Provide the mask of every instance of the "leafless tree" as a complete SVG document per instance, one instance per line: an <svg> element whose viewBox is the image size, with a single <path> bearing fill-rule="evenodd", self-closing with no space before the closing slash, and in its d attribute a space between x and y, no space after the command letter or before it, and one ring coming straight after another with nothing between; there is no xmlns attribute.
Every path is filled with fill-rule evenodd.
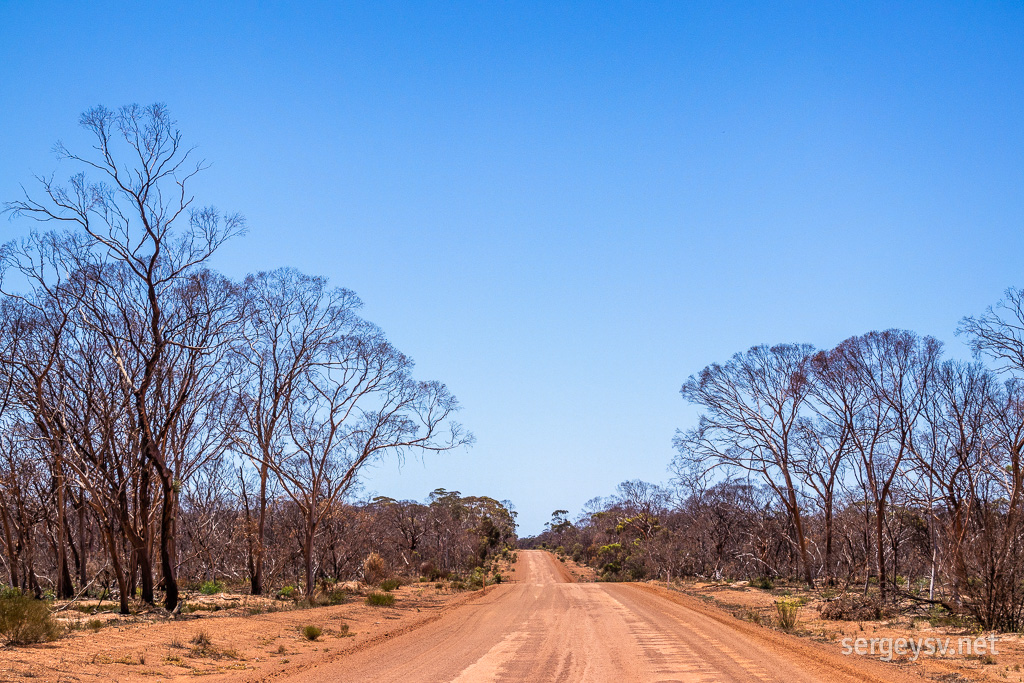
<svg viewBox="0 0 1024 683"><path fill-rule="evenodd" d="M435 382L417 382L411 378L412 362L388 343L378 329L358 317L354 312L359 303L352 295L337 296L331 304L339 308L332 317L328 341L318 348L300 387L294 388L290 403L286 406L287 434L265 458L289 498L300 508L304 521L303 552L307 595L312 595L314 588L313 550L317 530L335 502L351 489L362 466L389 452L400 456L412 449L440 451L471 443L472 437L451 419L459 405L443 385Z"/></svg>
<svg viewBox="0 0 1024 683"><path fill-rule="evenodd" d="M171 395L162 395L171 353L183 349L200 358L209 350L194 343L192 322L204 327L182 299L173 297L194 284L194 271L205 263L221 244L244 230L244 221L237 215L222 217L214 208L196 208L187 184L204 166L191 160L192 150L182 146L182 136L162 104L143 108L133 105L113 111L99 106L83 114L80 123L94 138L92 153L80 155L57 143L58 157L83 169L62 186L49 177L39 177L43 198L26 197L5 206L11 214L67 226L81 238L75 258L88 262L92 286L87 297L81 298L83 322L103 334L107 352L120 369L122 389L136 415L140 451L156 472L162 493L160 551L166 607L171 610L179 603L173 543L178 488L173 453L168 452L168 436L174 431L201 372L173 375L180 381ZM121 314L115 325L113 316L95 314L100 310Z"/></svg>
<svg viewBox="0 0 1024 683"><path fill-rule="evenodd" d="M809 345L758 346L732 357L725 365L713 364L688 379L681 392L686 400L704 409L698 426L693 430L677 433L675 444L679 454L676 459L690 459L703 465L705 469L724 468L743 471L755 475L776 493L792 520L796 542L803 567L803 578L810 585L814 585L813 570L804 529L804 514L797 491L796 451L799 417L811 390L808 365L814 350Z"/></svg>
<svg viewBox="0 0 1024 683"><path fill-rule="evenodd" d="M359 302L349 290L329 288L325 278L304 275L293 269L280 269L248 276L243 286L244 312L241 332L232 350L242 378L238 402L239 417L237 446L253 463L258 474L257 490L252 511L256 518L250 534L251 591L255 595L262 594L267 509L271 487L271 467L280 460L288 438L288 419L314 375L315 366L324 362L330 346L346 332Z"/></svg>

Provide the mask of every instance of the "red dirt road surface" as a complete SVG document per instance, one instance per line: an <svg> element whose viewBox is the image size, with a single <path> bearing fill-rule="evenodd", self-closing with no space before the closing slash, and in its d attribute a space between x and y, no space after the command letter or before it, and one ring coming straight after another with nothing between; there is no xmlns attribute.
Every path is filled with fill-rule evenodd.
<svg viewBox="0 0 1024 683"><path fill-rule="evenodd" d="M843 657L836 646L821 645L738 620L688 597L647 584L575 583L554 556L542 551L520 551L516 583L489 587L486 594L445 614L442 618L393 638L372 644L283 680L295 683L386 681L497 681L520 682L559 681L602 682L700 681L921 681L914 673L861 657Z"/></svg>

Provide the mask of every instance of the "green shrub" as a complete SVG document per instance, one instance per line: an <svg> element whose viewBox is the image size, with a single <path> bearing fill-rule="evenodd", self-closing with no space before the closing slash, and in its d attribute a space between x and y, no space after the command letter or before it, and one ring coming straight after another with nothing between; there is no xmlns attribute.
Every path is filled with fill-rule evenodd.
<svg viewBox="0 0 1024 683"><path fill-rule="evenodd" d="M15 589L9 589L0 594L0 632L10 644L20 645L55 640L60 634L60 628L53 619L46 602L38 600Z"/></svg>
<svg viewBox="0 0 1024 683"><path fill-rule="evenodd" d="M774 581L769 577L759 577L750 581L750 586L756 588L767 590L770 590L774 588Z"/></svg>
<svg viewBox="0 0 1024 683"><path fill-rule="evenodd" d="M278 593L278 597L282 599L292 599L296 591L296 587L291 585L285 585Z"/></svg>
<svg viewBox="0 0 1024 683"><path fill-rule="evenodd" d="M85 627L95 632L97 632L103 628L104 624L102 620L98 619L91 619L85 623Z"/></svg>
<svg viewBox="0 0 1024 683"><path fill-rule="evenodd" d="M329 605L338 605L346 603L349 597L346 591L339 589L335 589L325 595L324 601Z"/></svg>
<svg viewBox="0 0 1024 683"><path fill-rule="evenodd" d="M195 603L186 603L182 609L182 613L191 613L199 611L215 612L221 610L221 605L217 604Z"/></svg>
<svg viewBox="0 0 1024 683"><path fill-rule="evenodd" d="M501 574L496 573L494 576L493 581L496 585L502 583L503 578Z"/></svg>
<svg viewBox="0 0 1024 683"><path fill-rule="evenodd" d="M777 612L779 625L784 631L790 631L794 629L797 623L798 603L794 601L784 600L775 602L775 608Z"/></svg>
<svg viewBox="0 0 1024 683"><path fill-rule="evenodd" d="M305 638L310 641L316 641L322 633L322 629L316 626L312 625L307 625L302 628L302 633Z"/></svg>
<svg viewBox="0 0 1024 683"><path fill-rule="evenodd" d="M929 622L932 627L965 627L969 624L969 620L958 614L952 613L940 605L935 605L929 612Z"/></svg>
<svg viewBox="0 0 1024 683"><path fill-rule="evenodd" d="M366 604L373 606L393 606L395 602L395 596L390 593L371 592L366 598Z"/></svg>
<svg viewBox="0 0 1024 683"><path fill-rule="evenodd" d="M386 579L380 583L380 587L382 590L390 592L398 588L401 584L400 580L394 579Z"/></svg>
<svg viewBox="0 0 1024 683"><path fill-rule="evenodd" d="M200 592L204 595L214 595L223 592L224 588L223 584L221 582L213 581L203 581L200 587Z"/></svg>

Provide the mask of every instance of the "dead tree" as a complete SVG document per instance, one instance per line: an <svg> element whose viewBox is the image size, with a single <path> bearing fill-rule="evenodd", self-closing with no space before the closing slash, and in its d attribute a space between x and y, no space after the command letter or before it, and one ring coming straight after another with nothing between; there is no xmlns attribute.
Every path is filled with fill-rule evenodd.
<svg viewBox="0 0 1024 683"><path fill-rule="evenodd" d="M133 104L113 111L99 106L85 113L79 122L94 138L93 152L82 156L57 143L58 157L83 169L62 186L49 178L39 178L43 196L37 199L29 195L5 206L14 215L67 226L82 239L76 258L89 260L94 288L80 306L83 323L94 327L106 341L105 350L121 370L121 391L130 399L139 432L139 451L156 473L162 496L160 524L160 555L166 607L172 610L179 601L173 553L177 490L174 454L167 451L168 435L175 430L183 408L201 375L196 371L174 376L179 382L172 397L162 395L161 388L170 371L168 359L175 349L187 349L201 357L207 350L193 345L191 324L206 325L190 315L194 312L173 302L177 292L226 240L244 231L244 221L237 215L223 216L212 208L196 208L188 186L204 166L191 160L192 151L182 145L182 136L162 104L143 108ZM113 318L95 313L100 310L120 313L117 325L108 324Z"/></svg>
<svg viewBox="0 0 1024 683"><path fill-rule="evenodd" d="M773 347L759 346L735 355L724 365L712 364L687 380L680 391L684 399L704 409L697 428L676 435L677 460L691 460L701 465L704 471L721 468L743 471L758 477L776 493L791 519L804 579L808 585L814 586L813 570L805 532L804 513L797 490L796 450L799 419L811 389L808 364L814 349L807 345L779 345ZM691 469L683 464L677 464L676 470Z"/></svg>

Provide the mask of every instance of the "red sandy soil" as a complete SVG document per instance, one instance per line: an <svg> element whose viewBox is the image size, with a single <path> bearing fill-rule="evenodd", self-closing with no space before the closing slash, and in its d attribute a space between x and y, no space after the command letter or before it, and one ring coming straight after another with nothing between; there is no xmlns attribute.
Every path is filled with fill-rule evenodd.
<svg viewBox="0 0 1024 683"><path fill-rule="evenodd" d="M321 681L560 681L613 682L682 681L825 681L1018 680L1020 673L1011 667L1023 659L1015 637L1003 637L995 665L954 657L885 663L871 657L842 655L841 637L932 636L929 626L879 622L821 622L812 604L802 608L796 636L770 627L776 594L740 586L689 584L687 590L705 595L705 599L657 584L595 583L587 570L542 551L521 551L514 572L501 571L512 580L472 592L453 592L426 582L398 588L395 608L370 607L357 598L345 605L242 616L242 605L227 612L198 612L174 621L112 623L96 632L81 629L56 643L0 650L0 680L74 681L162 680L203 676L216 680L316 682ZM308 624L324 629L317 641L305 640L299 629ZM211 643L204 648L191 642L202 631ZM762 626L750 621L750 612L763 613Z"/></svg>

